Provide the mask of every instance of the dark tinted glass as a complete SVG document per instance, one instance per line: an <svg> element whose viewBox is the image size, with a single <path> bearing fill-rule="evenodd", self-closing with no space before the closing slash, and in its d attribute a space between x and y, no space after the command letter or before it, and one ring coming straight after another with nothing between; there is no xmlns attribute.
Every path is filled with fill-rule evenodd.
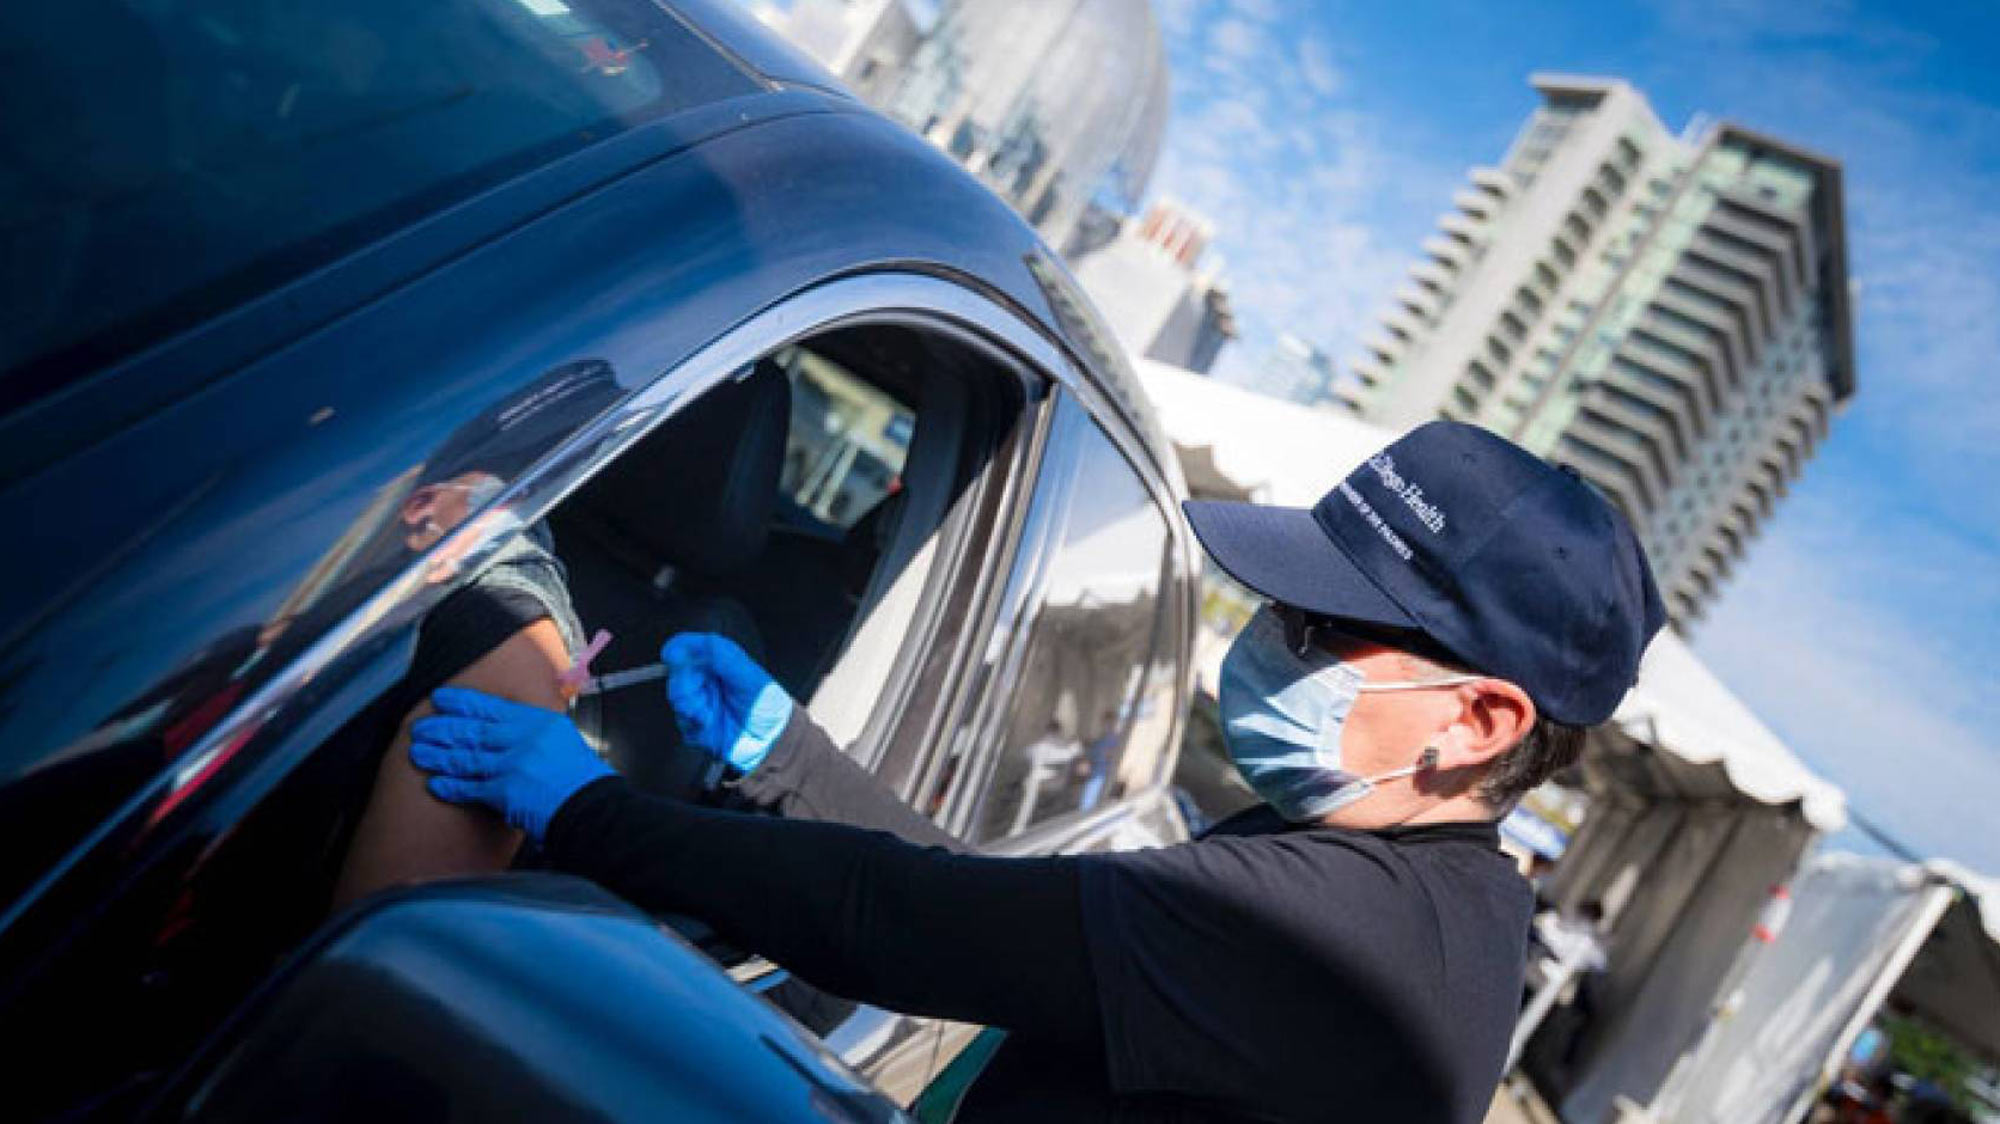
<svg viewBox="0 0 2000 1124"><path fill-rule="evenodd" d="M31 397L62 370L130 348L334 258L387 231L535 165L674 109L752 91L755 84L655 4L642 0L369 0L276 4L245 0L194 4L107 0L0 5L0 380L0 407Z"/></svg>
<svg viewBox="0 0 2000 1124"><path fill-rule="evenodd" d="M1066 813L1091 810L1135 785L1150 782L1157 746L1145 747L1144 776L1124 767L1136 727L1154 728L1160 705L1148 697L1148 680L1163 644L1162 582L1170 539L1167 524L1130 464L1092 424L1074 429L1080 447L1042 597L1033 618L1016 699L999 759L972 832L979 842L1006 837ZM1037 502L1061 502L1065 497L1044 495Z"/></svg>

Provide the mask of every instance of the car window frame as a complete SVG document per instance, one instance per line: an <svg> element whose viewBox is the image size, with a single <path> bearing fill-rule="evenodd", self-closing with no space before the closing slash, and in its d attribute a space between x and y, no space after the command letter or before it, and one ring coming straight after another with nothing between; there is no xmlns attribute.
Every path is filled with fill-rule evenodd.
<svg viewBox="0 0 2000 1124"><path fill-rule="evenodd" d="M1179 634L1169 641L1181 655L1172 694L1173 720L1166 737L1170 746L1179 743L1191 690L1189 650L1194 594L1188 579L1192 545L1170 484L1139 451L1145 446L1107 402L1065 384L1050 400L1050 447L1043 450L1023 515L1023 543L1034 542L1038 548L1028 557L1015 556L1003 581L1002 630L991 639L995 672L981 686L980 697L971 704L973 718L960 733L971 742L945 801L940 823L960 838L969 838L984 794L1005 751L1004 736L1011 711L1009 686L1026 654L1035 609L1044 597L1053 548L1061 537L1084 442L1093 433L1124 459L1167 527L1168 551L1179 556L1182 564L1163 576L1160 593L1162 613L1168 597L1184 601L1171 624ZM1175 753L1164 753L1155 777L1096 809L1057 814L1018 833L979 843L981 851L1002 855L1085 849L1115 835L1155 801L1171 775ZM1147 692L1157 670L1149 667L1138 682L1139 693ZM1054 502L1039 502L1049 486L1063 489Z"/></svg>

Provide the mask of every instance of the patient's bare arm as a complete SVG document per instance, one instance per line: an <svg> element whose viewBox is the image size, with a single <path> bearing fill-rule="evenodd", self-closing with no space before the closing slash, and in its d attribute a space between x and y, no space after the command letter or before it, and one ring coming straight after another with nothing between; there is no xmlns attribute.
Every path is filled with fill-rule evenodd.
<svg viewBox="0 0 2000 1124"><path fill-rule="evenodd" d="M398 884L506 869L520 845L523 837L485 809L446 804L433 798L424 787L425 778L408 759L410 725L431 711L427 700L410 710L382 759L369 803L347 854L332 904L337 908L371 892ZM506 698L554 710L565 709L565 700L557 681L570 659L556 625L544 618L521 629L449 681L453 685L471 687Z"/></svg>

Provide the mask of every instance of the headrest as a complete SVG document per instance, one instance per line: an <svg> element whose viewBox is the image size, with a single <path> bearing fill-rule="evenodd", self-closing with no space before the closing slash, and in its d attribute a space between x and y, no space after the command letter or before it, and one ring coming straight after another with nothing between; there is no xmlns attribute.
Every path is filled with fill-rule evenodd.
<svg viewBox="0 0 2000 1124"><path fill-rule="evenodd" d="M862 597L883 555L894 540L907 502L908 489L899 489L881 500L850 528L843 540L843 577L847 590L857 598Z"/></svg>
<svg viewBox="0 0 2000 1124"><path fill-rule="evenodd" d="M790 383L783 370L769 360L761 360L746 378L717 385L687 406L592 482L579 498L606 523L665 564L705 577L720 576L747 563L763 551L777 496L790 417Z"/></svg>

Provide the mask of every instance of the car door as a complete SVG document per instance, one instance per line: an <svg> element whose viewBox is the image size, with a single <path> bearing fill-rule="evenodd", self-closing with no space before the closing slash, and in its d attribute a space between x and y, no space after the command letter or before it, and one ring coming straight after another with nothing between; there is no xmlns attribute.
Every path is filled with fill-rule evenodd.
<svg viewBox="0 0 2000 1124"><path fill-rule="evenodd" d="M17 945L33 932L10 915L20 970L1 995L8 1040L36 1080L18 1090L34 1104L72 1105L169 1063L227 1016L257 979L308 932L313 910L326 908L304 882L301 855L322 853L335 838L358 760L340 749L343 737L403 674L421 613L707 390L813 332L866 323L921 329L982 357L992 378L1013 381L1013 415L969 488L947 499L938 533L925 533L900 573L911 578L878 592L848 651L860 670L851 676L837 663L829 679L865 685L851 748L862 759L915 776L928 762L925 733L952 712L959 692L948 684L960 638L956 610L985 597L990 559L1001 558L1043 413L1044 387L1019 379L1023 356L1055 351L1011 313L958 285L925 276L875 274L826 283L753 315L686 360L581 413L574 428L544 433L499 490L422 553L356 588L353 599L324 600L315 590L343 588L334 577L377 526L396 524L400 489L364 509L348 532L330 534L325 566L313 567L298 599L315 604L311 645L270 648L258 691L224 701L159 784L137 848L108 851L95 860L118 868L115 892L86 902L64 882L51 880L35 899L36 917L62 936L33 950ZM934 1036L921 1026L890 1028L884 1015L873 1025L845 1018L834 1045L884 1077L899 1067L919 1081L934 1054ZM570 363L550 376L564 386L589 371ZM108 1028L85 1014L109 1009L126 1015Z"/></svg>
<svg viewBox="0 0 2000 1124"><path fill-rule="evenodd" d="M906 1119L896 1105L844 1066L809 1034L744 994L696 949L608 893L576 878L537 874L429 886L373 899L317 935L169 1080L140 1115L149 1120L340 1122L554 1120L736 1122L816 1120L884 1124Z"/></svg>

